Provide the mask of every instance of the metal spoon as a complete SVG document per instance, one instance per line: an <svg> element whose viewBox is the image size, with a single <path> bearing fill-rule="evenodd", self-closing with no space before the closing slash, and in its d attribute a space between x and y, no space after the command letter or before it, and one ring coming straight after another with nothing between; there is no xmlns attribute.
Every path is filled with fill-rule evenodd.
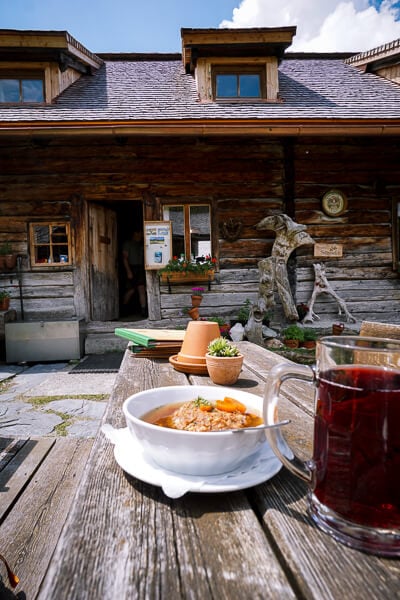
<svg viewBox="0 0 400 600"><path fill-rule="evenodd" d="M289 424L291 421L288 419L276 423L271 425L259 425L261 426L242 428L228 430L232 433L237 433L249 431L254 431L264 429L270 429L280 427Z"/></svg>

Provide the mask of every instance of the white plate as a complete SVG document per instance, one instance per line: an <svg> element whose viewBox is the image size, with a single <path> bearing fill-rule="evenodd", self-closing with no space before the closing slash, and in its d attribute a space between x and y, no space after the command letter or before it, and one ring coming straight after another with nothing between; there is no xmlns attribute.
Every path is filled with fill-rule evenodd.
<svg viewBox="0 0 400 600"><path fill-rule="evenodd" d="M109 425L103 425L102 430L111 442L115 444L114 455L117 463L128 474L147 483L161 487L166 495L172 498L178 498L188 492L209 493L218 493L235 491L245 489L259 484L268 480L278 473L282 465L266 441L258 452L249 458L236 469L225 474L201 477L197 476L181 475L164 469L155 464L151 459L146 456L138 440L129 432L128 428L116 429Z"/></svg>

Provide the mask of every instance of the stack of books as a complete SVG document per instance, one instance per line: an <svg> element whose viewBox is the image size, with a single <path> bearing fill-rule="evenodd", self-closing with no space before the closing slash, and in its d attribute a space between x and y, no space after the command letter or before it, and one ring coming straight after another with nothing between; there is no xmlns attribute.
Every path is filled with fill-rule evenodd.
<svg viewBox="0 0 400 600"><path fill-rule="evenodd" d="M186 330L162 329L143 329L115 328L115 335L122 337L130 341L128 347L134 357L153 358L167 358L176 354L180 351Z"/></svg>

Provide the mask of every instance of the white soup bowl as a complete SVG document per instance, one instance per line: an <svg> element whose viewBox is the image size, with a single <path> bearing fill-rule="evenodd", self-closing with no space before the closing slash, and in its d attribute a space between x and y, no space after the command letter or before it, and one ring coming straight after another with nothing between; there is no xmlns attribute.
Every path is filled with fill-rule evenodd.
<svg viewBox="0 0 400 600"><path fill-rule="evenodd" d="M236 468L250 456L255 453L266 440L264 430L234 433L230 431L196 432L172 429L155 425L142 420L143 416L151 410L170 403L180 403L193 400L200 396L210 401L221 400L227 395L245 404L247 411L262 415L262 398L250 393L223 387L194 385L195 386L171 386L151 389L134 394L126 399L123 405L123 411L130 432L141 444L146 454L157 464L165 469L182 474L198 476L226 473Z"/></svg>

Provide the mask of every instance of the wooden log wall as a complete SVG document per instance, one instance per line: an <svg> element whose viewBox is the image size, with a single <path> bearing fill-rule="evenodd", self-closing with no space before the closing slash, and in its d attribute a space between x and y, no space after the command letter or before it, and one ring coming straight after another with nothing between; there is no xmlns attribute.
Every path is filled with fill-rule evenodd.
<svg viewBox="0 0 400 600"><path fill-rule="evenodd" d="M400 289L398 272L393 270L392 226L392 205L400 201L400 174L397 164L400 149L399 140L391 138L374 140L369 138L336 140L336 144L326 144L318 140L298 140L295 145L295 220L306 225L311 236L318 242L341 244L343 248L343 257L335 259L316 259L307 247L297 252L297 302L307 302L312 292L314 276L312 265L315 261L324 263L327 277L335 291L345 300L350 311L359 323L363 320L375 320L389 322L400 322ZM346 194L348 201L347 211L339 217L329 217L321 210L321 199L324 193L335 187ZM324 320L343 320L337 313L337 304L329 297L321 294L315 306L315 312Z"/></svg>
<svg viewBox="0 0 400 600"><path fill-rule="evenodd" d="M398 274L392 270L392 241L391 218L392 202L400 199L400 140L392 138L329 139L209 138L49 137L0 137L0 243L8 239L20 254L28 256L28 224L31 219L71 218L75 243L75 266L64 270L31 270L28 259L23 260L22 287L24 307L27 318L89 318L85 288L88 272L86 202L102 202L110 206L117 201L139 200L144 202L146 219L162 218L161 208L164 203L211 203L212 209L220 270L210 292L206 294L200 311L203 316L234 315L247 298L255 301L258 291L258 260L270 255L274 239L274 232L256 231L255 226L264 216L286 212L297 222L307 224L309 234L317 241L343 244L343 258L324 260L330 282L358 319L370 319L400 322ZM312 291L314 258L312 247L299 249L292 281L296 303L308 301ZM158 310L161 318L179 318L183 307L190 305L190 285L182 287L174 286L170 295L166 286L161 287ZM332 219L321 211L322 194L333 188L344 190L348 199L348 211L342 216ZM232 242L223 238L220 225L230 219L238 219L243 225L240 239ZM326 319L337 320L336 305L329 299L320 297L314 309ZM12 290L12 307L19 310L19 288L15 279L11 282L2 274L0 285ZM275 310L275 321L283 318L279 303Z"/></svg>

